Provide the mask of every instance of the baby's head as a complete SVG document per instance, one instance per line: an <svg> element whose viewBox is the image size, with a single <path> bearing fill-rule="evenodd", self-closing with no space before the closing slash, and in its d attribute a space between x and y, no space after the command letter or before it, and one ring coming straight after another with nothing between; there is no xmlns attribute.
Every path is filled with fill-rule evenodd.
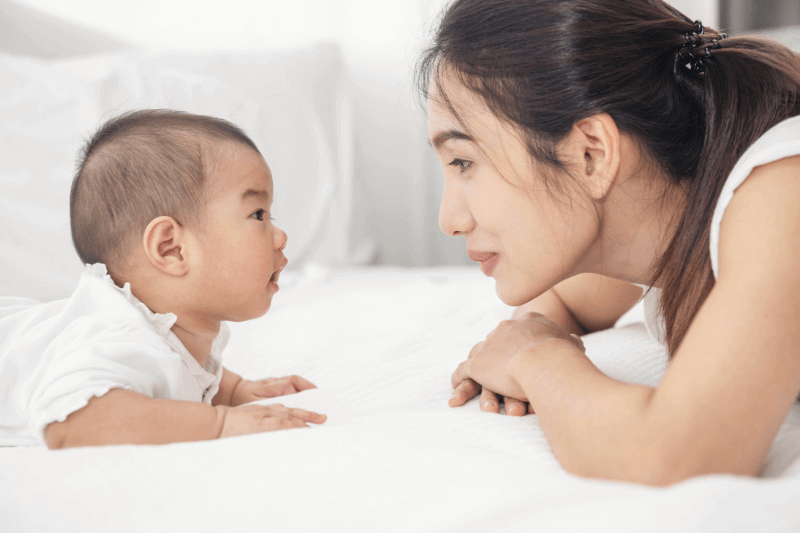
<svg viewBox="0 0 800 533"><path fill-rule="evenodd" d="M221 119L165 110L145 110L127 113L104 124L87 143L80 156L70 198L72 238L77 252L84 264L104 263L117 284L131 283L132 290L152 311L197 314L212 320L245 320L262 315L268 310L279 273L287 263L282 251L287 238L285 233L271 223L270 212L273 196L272 173L253 142L239 127Z"/></svg>

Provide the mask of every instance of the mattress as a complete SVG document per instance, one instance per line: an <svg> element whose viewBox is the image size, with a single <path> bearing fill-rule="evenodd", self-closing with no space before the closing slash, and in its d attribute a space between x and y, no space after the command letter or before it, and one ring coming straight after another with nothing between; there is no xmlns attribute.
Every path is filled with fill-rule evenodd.
<svg viewBox="0 0 800 533"><path fill-rule="evenodd" d="M512 312L494 294L494 283L474 268L370 268L331 270L311 265L299 272L285 272L271 312L257 320L233 325L225 365L248 378L298 374L314 382L319 388L271 400L328 414L328 422L320 426L213 441L156 446L123 446L52 451L41 448L0 448L0 531L19 532L62 531L88 532L127 531L169 532L242 531L483 531L800 531L800 403L792 408L765 462L760 479L720 475L700 477L666 488L584 479L567 474L554 458L535 415L516 418L480 412L475 400L460 408L448 408L451 373L472 347ZM645 333L640 309L634 308L615 328L584 337L588 356L608 375L629 382L657 385L667 365L666 353Z"/></svg>

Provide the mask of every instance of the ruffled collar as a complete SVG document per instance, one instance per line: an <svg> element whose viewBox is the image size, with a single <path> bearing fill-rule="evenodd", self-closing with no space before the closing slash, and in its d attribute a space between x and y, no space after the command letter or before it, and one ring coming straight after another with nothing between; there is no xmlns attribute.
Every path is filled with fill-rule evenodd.
<svg viewBox="0 0 800 533"><path fill-rule="evenodd" d="M123 287L119 287L108 274L106 266L103 263L85 264L87 273L106 282L124 296L128 302L142 314L147 321L163 338L168 339L171 329L177 320L177 316L173 313L158 314L152 311L132 293L130 283L126 282Z"/></svg>
<svg viewBox="0 0 800 533"><path fill-rule="evenodd" d="M228 342L230 335L230 329L224 321L220 325L220 332L212 343L210 353L203 366L195 359L171 329L177 320L177 316L173 313L162 314L151 311L145 304L132 294L130 283L126 282L123 287L119 287L108 274L106 266L101 263L85 264L85 275L98 280L105 285L112 287L118 293L144 317L146 321L164 341L167 346L181 357L190 372L206 390L204 397L213 398L217 392L223 369L222 364L222 353Z"/></svg>

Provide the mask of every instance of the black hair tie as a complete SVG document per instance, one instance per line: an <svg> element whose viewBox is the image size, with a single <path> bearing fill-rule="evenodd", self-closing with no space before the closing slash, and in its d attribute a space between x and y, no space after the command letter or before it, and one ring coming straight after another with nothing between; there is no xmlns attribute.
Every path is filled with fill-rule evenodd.
<svg viewBox="0 0 800 533"><path fill-rule="evenodd" d="M679 49L678 56L684 63L689 65L692 72L700 74L705 72L705 63L704 59L712 57L712 51L721 47L719 41L728 37L725 33L718 34L713 37L702 37L705 33L705 28L700 20L695 20L695 32L688 32L684 34L685 44Z"/></svg>

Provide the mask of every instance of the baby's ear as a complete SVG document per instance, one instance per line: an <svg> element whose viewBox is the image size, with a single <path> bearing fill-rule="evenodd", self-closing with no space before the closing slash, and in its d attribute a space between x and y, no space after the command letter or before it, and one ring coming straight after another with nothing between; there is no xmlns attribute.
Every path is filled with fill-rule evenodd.
<svg viewBox="0 0 800 533"><path fill-rule="evenodd" d="M180 224L171 217L162 216L154 219L149 223L144 233L143 240L144 251L150 263L164 273L175 276L184 276L188 271L188 264L185 251L186 230Z"/></svg>

